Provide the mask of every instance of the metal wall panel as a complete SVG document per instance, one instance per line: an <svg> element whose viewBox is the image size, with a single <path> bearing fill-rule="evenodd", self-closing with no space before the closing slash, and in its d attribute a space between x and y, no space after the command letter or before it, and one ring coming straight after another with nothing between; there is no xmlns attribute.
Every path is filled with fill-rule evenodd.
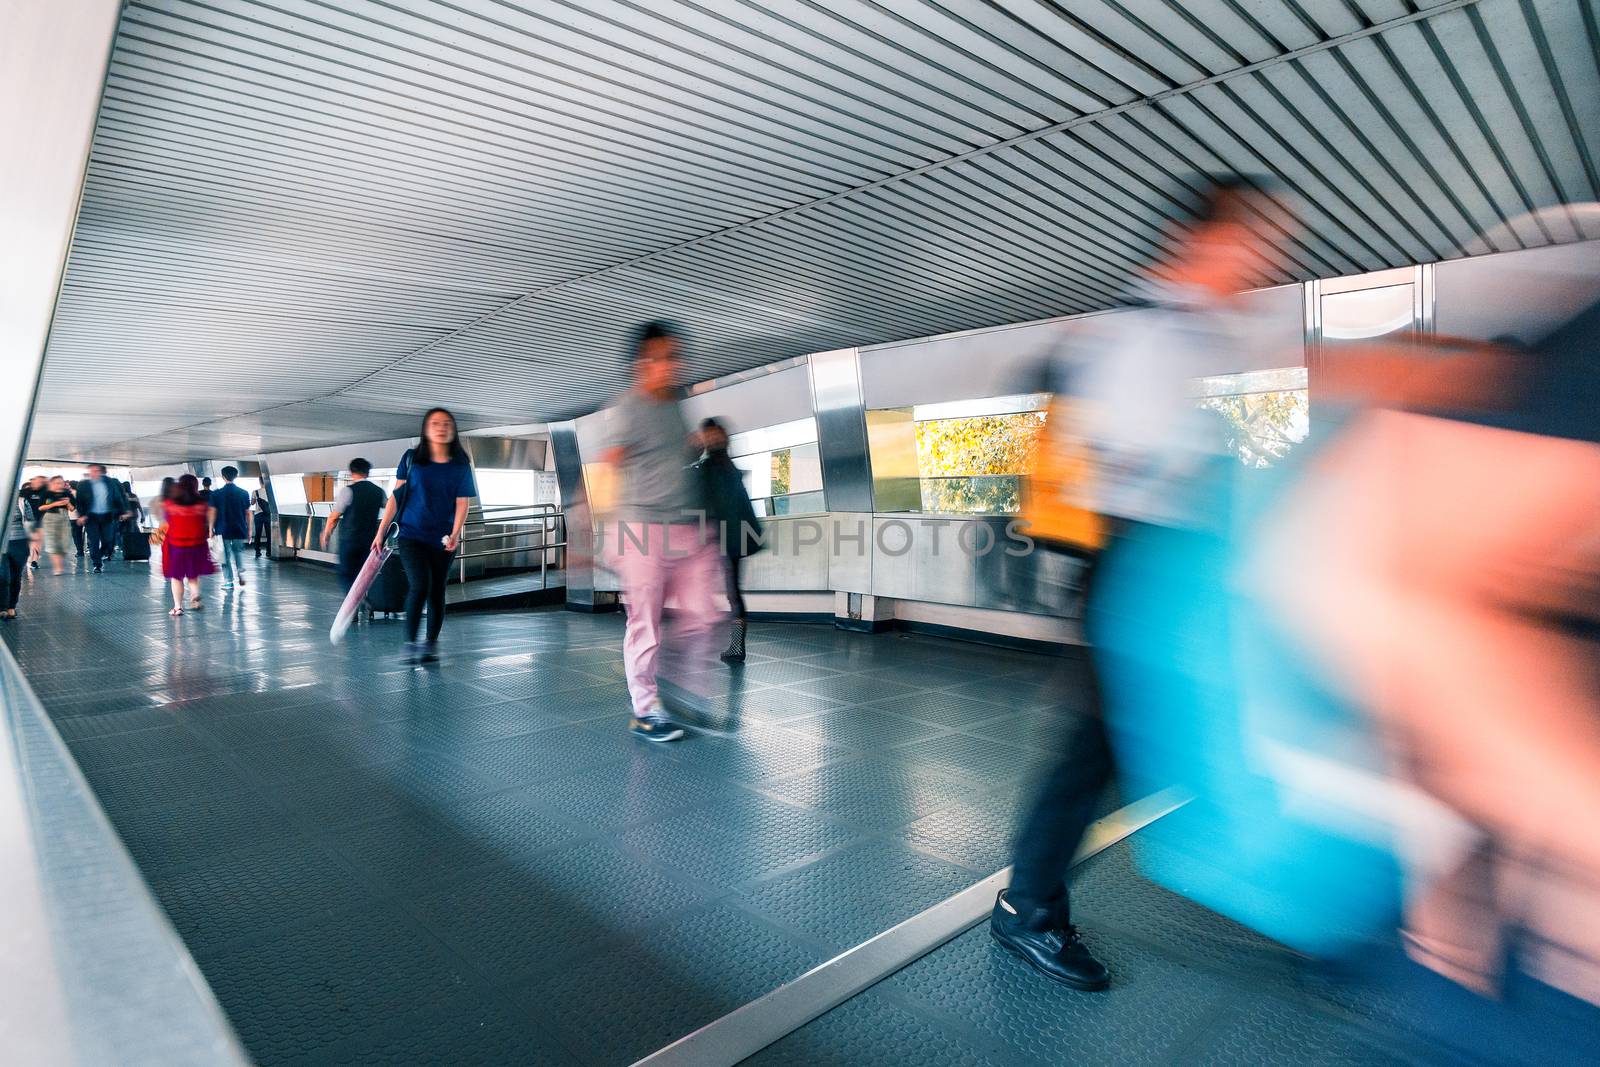
<svg viewBox="0 0 1600 1067"><path fill-rule="evenodd" d="M733 433L801 420L813 416L813 401L807 368L802 365L687 397L682 404L685 417L693 427L706 417L716 417Z"/></svg>
<svg viewBox="0 0 1600 1067"><path fill-rule="evenodd" d="M866 408L875 409L1013 394L1036 391L1038 365L1064 336L1064 324L1072 320L1058 319L861 348L860 357L863 395Z"/></svg>
<svg viewBox="0 0 1600 1067"><path fill-rule="evenodd" d="M856 349L850 348L811 355L809 369L822 467L825 502L830 511L869 512L873 510L872 479Z"/></svg>
<svg viewBox="0 0 1600 1067"><path fill-rule="evenodd" d="M1600 299L1600 240L1585 243L1527 250L1439 264L1435 269L1436 299L1436 329L1441 335L1488 339L1510 336L1529 343Z"/></svg>
<svg viewBox="0 0 1600 1067"><path fill-rule="evenodd" d="M963 606L976 606L976 554L963 549L960 541L963 526L986 525L982 520L904 515L878 515L873 517L873 555L872 594L879 596ZM974 539L968 543L975 546L983 542Z"/></svg>
<svg viewBox="0 0 1600 1067"><path fill-rule="evenodd" d="M750 591L778 591L791 592L824 591L834 588L830 580L830 546L831 518L826 515L777 517L764 520L764 535L768 542L768 548L747 558L742 564L741 581L743 588Z"/></svg>

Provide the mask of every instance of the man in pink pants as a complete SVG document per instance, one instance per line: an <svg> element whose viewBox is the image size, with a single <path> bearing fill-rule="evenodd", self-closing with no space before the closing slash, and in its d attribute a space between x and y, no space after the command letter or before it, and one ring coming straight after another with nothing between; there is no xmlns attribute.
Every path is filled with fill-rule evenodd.
<svg viewBox="0 0 1600 1067"><path fill-rule="evenodd" d="M720 618L713 598L721 582L719 548L704 512L698 471L693 466L700 455L678 403L678 338L668 325L652 322L640 330L635 356L635 385L609 410L611 445L601 457L620 474L617 521L603 533L605 547L620 577L627 610L623 654L633 713L632 733L648 741L674 741L685 733L668 715L658 693L658 675L687 692L694 692L693 675L711 668ZM663 615L671 608L677 631L663 638Z"/></svg>

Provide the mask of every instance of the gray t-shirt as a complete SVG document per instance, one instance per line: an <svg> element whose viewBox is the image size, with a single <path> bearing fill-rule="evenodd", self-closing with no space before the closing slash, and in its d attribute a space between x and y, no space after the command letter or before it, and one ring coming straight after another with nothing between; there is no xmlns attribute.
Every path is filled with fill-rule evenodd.
<svg viewBox="0 0 1600 1067"><path fill-rule="evenodd" d="M645 522L699 522L702 503L698 479L692 467L699 455L689 445L689 431L677 399L658 400L631 389L621 397L609 412L610 444L623 450L617 508L622 519Z"/></svg>

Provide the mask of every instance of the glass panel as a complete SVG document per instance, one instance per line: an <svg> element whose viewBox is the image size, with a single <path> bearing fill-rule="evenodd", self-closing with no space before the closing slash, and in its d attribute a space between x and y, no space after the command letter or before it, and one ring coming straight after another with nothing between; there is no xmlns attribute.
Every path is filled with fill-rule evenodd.
<svg viewBox="0 0 1600 1067"><path fill-rule="evenodd" d="M1201 397L1232 396L1255 393L1308 388L1308 373L1306 367L1290 367L1195 379L1197 395Z"/></svg>
<svg viewBox="0 0 1600 1067"><path fill-rule="evenodd" d="M161 484L160 480L148 480L146 481L136 481L132 483L134 493L147 508L153 502L159 494Z"/></svg>
<svg viewBox="0 0 1600 1067"><path fill-rule="evenodd" d="M987 475L1028 473L1032 468L1033 449L1044 419L1043 412L1034 412L921 422L916 425L918 468L923 478L940 478L958 475Z"/></svg>
<svg viewBox="0 0 1600 1067"><path fill-rule="evenodd" d="M1034 450L1044 422L1047 395L1030 393L919 405L912 408L867 411L869 434L873 440L873 475L877 484L904 465L906 494L877 491L878 511L913 511L970 514L979 513L1014 514L1020 506L1020 477L1032 471ZM904 457L900 457L899 434L904 436Z"/></svg>
<svg viewBox="0 0 1600 1067"><path fill-rule="evenodd" d="M824 504L824 494L820 492L799 493L770 497L752 497L752 503L757 515L764 517L821 513L826 510Z"/></svg>
<svg viewBox="0 0 1600 1067"><path fill-rule="evenodd" d="M481 507L526 506L536 502L536 472L529 470L478 469L474 471L478 489L478 497Z"/></svg>
<svg viewBox="0 0 1600 1067"><path fill-rule="evenodd" d="M919 474L914 409L907 407L867 410L865 416L872 485L873 510L880 513L916 512L920 507Z"/></svg>
<svg viewBox="0 0 1600 1067"><path fill-rule="evenodd" d="M1398 340L1413 333L1415 316L1413 285L1404 284L1323 295L1321 305L1322 319L1321 336L1324 343L1367 341L1382 337Z"/></svg>
<svg viewBox="0 0 1600 1067"><path fill-rule="evenodd" d="M820 451L816 441L815 419L806 419L734 435L730 439L730 457L742 473L746 490L754 502L798 494L819 497L823 488ZM805 503L802 507L807 511L823 511L821 504ZM793 512L781 510L769 512L757 508L760 514L785 514ZM756 450L757 445L767 446Z"/></svg>
<svg viewBox="0 0 1600 1067"><path fill-rule="evenodd" d="M1020 476L1013 474L976 476L929 478L921 479L921 511L931 513L988 514L1015 514L1020 508Z"/></svg>
<svg viewBox="0 0 1600 1067"><path fill-rule="evenodd" d="M290 514L305 515L309 513L303 473L271 475L270 479L274 500L280 514Z"/></svg>
<svg viewBox="0 0 1600 1067"><path fill-rule="evenodd" d="M729 439L729 455L736 457L747 456L816 441L818 437L815 418L807 418L791 422L732 434Z"/></svg>
<svg viewBox="0 0 1600 1067"><path fill-rule="evenodd" d="M816 442L795 446L788 450L789 456L789 484L787 492L792 493L819 492L823 489L819 447Z"/></svg>
<svg viewBox="0 0 1600 1067"><path fill-rule="evenodd" d="M49 477L59 474L71 482L84 478L87 463L63 462L55 464L28 464L23 467L20 480L24 481L38 475ZM107 477L119 481L129 481L130 467L107 466Z"/></svg>
<svg viewBox="0 0 1600 1067"><path fill-rule="evenodd" d="M777 516L816 513L823 511L823 494L819 492L798 493L785 496L774 497L771 502L773 506L772 514Z"/></svg>
<svg viewBox="0 0 1600 1067"><path fill-rule="evenodd" d="M1048 395L1031 393L967 400L917 405L914 409L914 420L920 422L1040 411L1048 405Z"/></svg>
<svg viewBox="0 0 1600 1067"><path fill-rule="evenodd" d="M1309 401L1305 368L1282 369L1200 379L1200 407L1220 413L1227 422L1230 449L1247 467L1267 467L1286 456L1293 447L1305 439L1309 430Z"/></svg>

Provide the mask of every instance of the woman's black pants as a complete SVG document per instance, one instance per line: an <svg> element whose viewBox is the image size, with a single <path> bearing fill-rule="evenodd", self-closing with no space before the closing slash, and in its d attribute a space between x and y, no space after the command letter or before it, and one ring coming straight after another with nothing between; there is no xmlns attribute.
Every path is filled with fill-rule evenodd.
<svg viewBox="0 0 1600 1067"><path fill-rule="evenodd" d="M734 556L725 556L725 571L726 593L732 618L743 621L746 617L746 608L740 585L740 573L742 558Z"/></svg>
<svg viewBox="0 0 1600 1067"><path fill-rule="evenodd" d="M442 628L445 611L445 593L450 567L455 554L439 545L401 537L397 543L397 548L408 582L405 614L406 636L408 642L415 642L420 626L424 603L426 603L428 620L426 636L429 642L437 639Z"/></svg>

